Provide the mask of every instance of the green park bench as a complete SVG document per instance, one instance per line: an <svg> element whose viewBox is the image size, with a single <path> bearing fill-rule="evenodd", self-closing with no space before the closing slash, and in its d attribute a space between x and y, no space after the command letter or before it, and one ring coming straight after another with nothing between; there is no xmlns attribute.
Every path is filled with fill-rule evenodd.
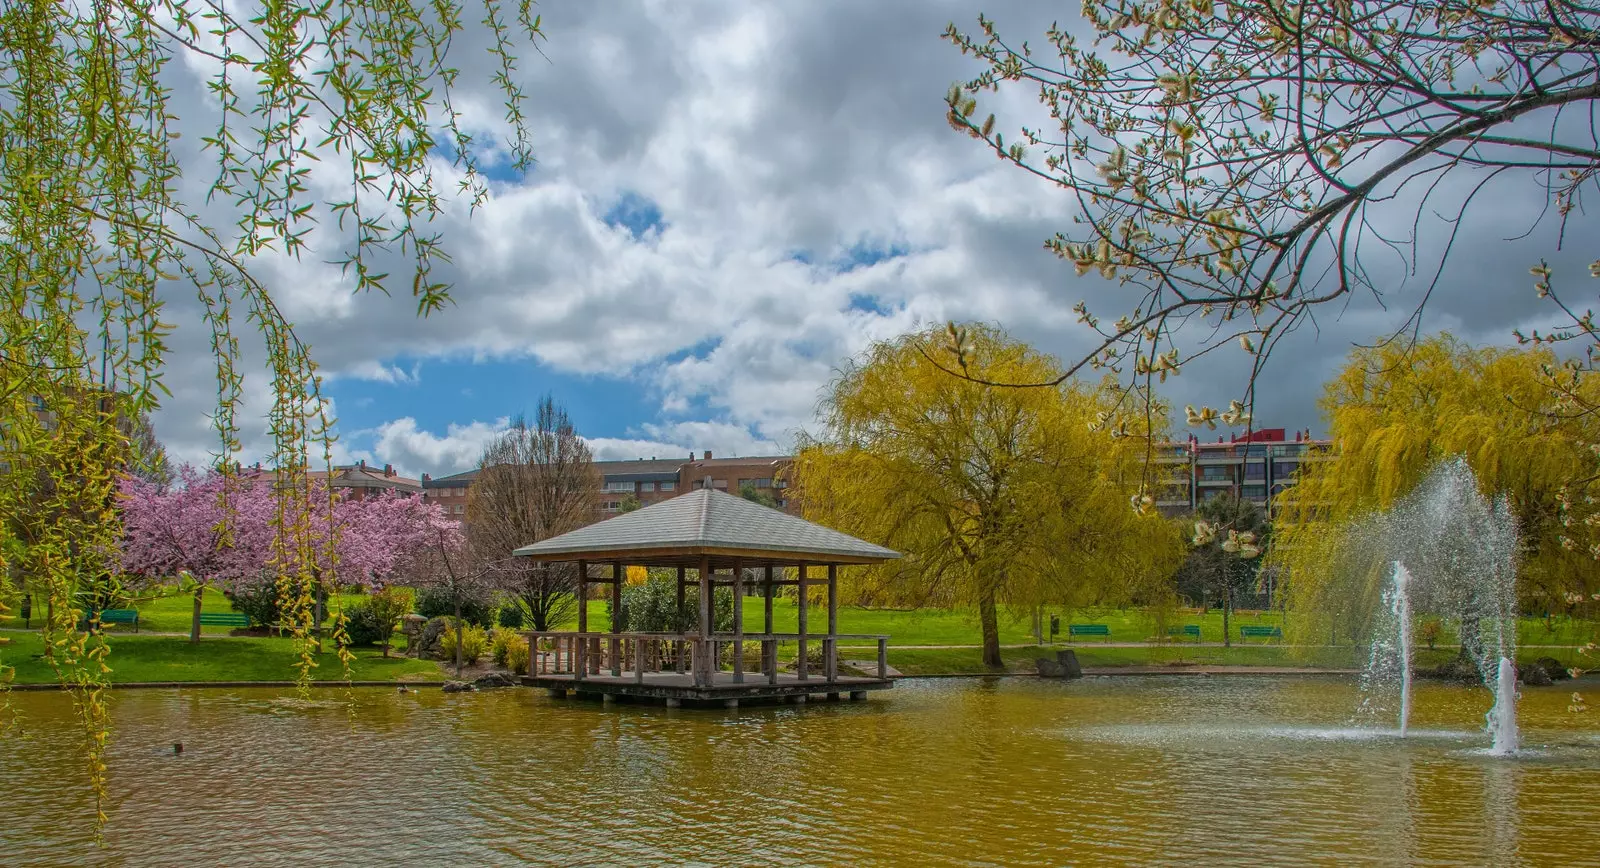
<svg viewBox="0 0 1600 868"><path fill-rule="evenodd" d="M250 620L247 614L232 612L201 612L200 617L200 626L222 626L238 628L249 628Z"/></svg>
<svg viewBox="0 0 1600 868"><path fill-rule="evenodd" d="M1070 624L1068 628L1069 632L1069 638L1081 636L1090 636L1109 637L1110 632L1108 626L1103 624Z"/></svg>
<svg viewBox="0 0 1600 868"><path fill-rule="evenodd" d="M1200 629L1198 625L1185 625L1181 626L1173 626L1166 629L1169 636L1181 636L1194 639L1198 641L1201 637Z"/></svg>
<svg viewBox="0 0 1600 868"><path fill-rule="evenodd" d="M99 611L99 620L102 626L112 624L132 624L137 632L139 628L139 615L136 610L128 609L109 609ZM88 611L84 616L79 625L79 629L87 630L94 614Z"/></svg>
<svg viewBox="0 0 1600 868"><path fill-rule="evenodd" d="M1241 639L1259 638L1266 639L1282 639L1282 632L1279 627L1252 626L1241 626L1240 631Z"/></svg>

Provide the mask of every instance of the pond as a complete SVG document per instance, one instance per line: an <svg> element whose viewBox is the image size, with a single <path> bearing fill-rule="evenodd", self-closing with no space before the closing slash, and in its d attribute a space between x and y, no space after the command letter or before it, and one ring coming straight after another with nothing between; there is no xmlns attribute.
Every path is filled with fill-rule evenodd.
<svg viewBox="0 0 1600 868"><path fill-rule="evenodd" d="M1359 694L1346 678L1160 677L1094 678L1070 683L1025 679L910 680L865 702L701 711L556 700L526 688L464 695L372 689L318 691L309 703L276 689L130 690L113 694L112 813L103 849L95 848L68 698L55 692L11 695L21 731L6 736L0 756L0 862L11 865L422 864L587 863L1045 865L1251 862L1261 864L1600 864L1592 820L1600 801L1600 736L1595 715L1567 712L1568 689L1528 689L1520 704L1527 753L1508 760L1484 755L1487 692L1434 684L1419 689L1410 739L1349 726Z"/></svg>

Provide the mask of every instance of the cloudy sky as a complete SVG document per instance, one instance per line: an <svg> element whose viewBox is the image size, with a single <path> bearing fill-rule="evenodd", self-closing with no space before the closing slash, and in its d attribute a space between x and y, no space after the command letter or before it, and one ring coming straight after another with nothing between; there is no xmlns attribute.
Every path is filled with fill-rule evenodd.
<svg viewBox="0 0 1600 868"><path fill-rule="evenodd" d="M943 93L977 68L939 37L948 21L968 28L984 10L1008 32L1038 38L1051 21L1031 4L992 2L637 3L546 0L539 7L549 42L522 66L539 164L523 178L495 171L490 201L472 217L455 206L438 225L453 253L454 308L422 321L410 297L354 296L336 270L313 259L272 265L264 273L325 372L339 423L338 458L394 463L406 472L444 474L468 468L495 427L549 393L566 406L601 458L686 455L693 449L740 456L783 451L812 420L820 390L840 363L872 341L949 319L991 321L1050 351L1075 358L1090 341L1069 310L1081 298L1117 315L1116 288L1093 275L1079 278L1041 245L1074 216L1068 198L998 161L944 123ZM1392 293L1327 312L1280 348L1256 409L1257 426L1324 429L1314 402L1322 383L1355 342L1371 340L1409 315L1407 274L1395 268ZM1527 257L1513 248L1475 256L1471 243L1430 301L1426 330L1447 328L1478 341L1505 342L1528 297ZM175 394L157 416L157 430L177 458L204 462L215 444L206 413L215 399L200 329L189 328L167 382ZM1242 391L1246 360L1241 353L1197 362L1166 390L1174 404L1224 404ZM1019 87L997 103L1013 125L1031 120L1037 99ZM261 448L261 424L243 418L247 450ZM1466 230L1496 240L1507 233L1485 221ZM498 97L486 90L467 96L491 108ZM1076 3L1053 12L1071 21ZM1537 205L1502 201L1502 210Z"/></svg>

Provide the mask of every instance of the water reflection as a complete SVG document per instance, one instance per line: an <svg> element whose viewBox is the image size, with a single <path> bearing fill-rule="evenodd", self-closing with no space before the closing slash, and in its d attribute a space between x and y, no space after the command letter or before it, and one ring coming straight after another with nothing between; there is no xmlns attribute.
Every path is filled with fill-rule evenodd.
<svg viewBox="0 0 1600 868"><path fill-rule="evenodd" d="M703 863L1132 864L1172 861L1196 863L1579 864L1594 857L1584 812L1600 795L1600 739L1565 710L1565 691L1525 692L1524 723L1540 755L1508 762L1481 756L1484 696L1438 685L1419 690L1412 738L1350 727L1354 685L1333 679L1163 678L909 682L871 701L712 713L554 701L528 690L450 697L437 692L318 694L310 705L270 690L131 691L114 694L113 817L102 852L87 843L89 803L80 785L67 698L39 692L12 697L31 739L6 741L0 768L9 814L0 828L0 861L9 864L381 864L429 857L457 864L695 862Z"/></svg>

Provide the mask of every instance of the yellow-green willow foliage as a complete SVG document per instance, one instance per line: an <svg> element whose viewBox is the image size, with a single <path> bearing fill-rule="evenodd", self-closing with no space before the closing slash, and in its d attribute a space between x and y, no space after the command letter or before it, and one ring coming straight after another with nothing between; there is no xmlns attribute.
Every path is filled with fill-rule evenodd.
<svg viewBox="0 0 1600 868"><path fill-rule="evenodd" d="M410 291L424 315L449 302L433 266L448 259L430 223L457 189L477 205L485 191L454 100L460 76L448 52L466 20L481 20L492 56L484 76L502 94L507 146L518 168L530 161L515 56L541 37L530 3L364 0L341 2L166 0L138 3L15 0L0 7L0 431L0 598L13 597L25 581L43 611L49 658L76 697L85 733L85 764L98 796L103 796L108 646L76 629L80 603L115 599L116 482L132 460L127 424L157 405L172 326L162 307L184 294L198 302L214 356L219 466L240 461L236 424L248 341L271 375L271 462L281 499L277 564L286 618L303 645L301 679L309 679L312 588L336 576L313 575L307 456L326 456L327 428L315 365L251 264L269 257L309 257L341 263L348 284L332 291ZM204 81L204 97L172 89L195 75Z"/></svg>
<svg viewBox="0 0 1600 868"><path fill-rule="evenodd" d="M1050 388L989 387L974 381L1041 382L1059 375L1058 362L992 328L971 325L960 331L964 368L973 379L952 376L923 354L945 340L935 331L875 344L835 382L825 405L821 438L802 442L793 471L807 518L904 552L904 559L845 573L845 592L862 601L903 605L975 605L979 610L986 664L999 667L997 604L1083 604L1127 600L1165 586L1183 553L1174 528L1140 502L1149 447L1147 413L1112 385L1096 388L1071 380Z"/></svg>
<svg viewBox="0 0 1600 868"><path fill-rule="evenodd" d="M1594 466L1586 444L1596 441L1600 418L1562 413L1542 369L1553 360L1547 351L1472 347L1443 335L1412 347L1389 346L1353 351L1347 365L1326 388L1321 407L1330 424L1334 450L1326 460L1303 464L1298 483L1276 501L1274 562L1288 570L1291 606L1310 617L1300 623L1323 632L1341 627L1327 622L1342 596L1360 591L1336 586L1359 574L1359 585L1370 593L1383 578L1381 566L1351 561L1353 524L1405 496L1440 460L1464 455L1486 496L1506 495L1519 523L1523 544L1517 590L1524 606L1561 612L1568 592L1599 590L1590 558L1561 544L1559 493Z"/></svg>

